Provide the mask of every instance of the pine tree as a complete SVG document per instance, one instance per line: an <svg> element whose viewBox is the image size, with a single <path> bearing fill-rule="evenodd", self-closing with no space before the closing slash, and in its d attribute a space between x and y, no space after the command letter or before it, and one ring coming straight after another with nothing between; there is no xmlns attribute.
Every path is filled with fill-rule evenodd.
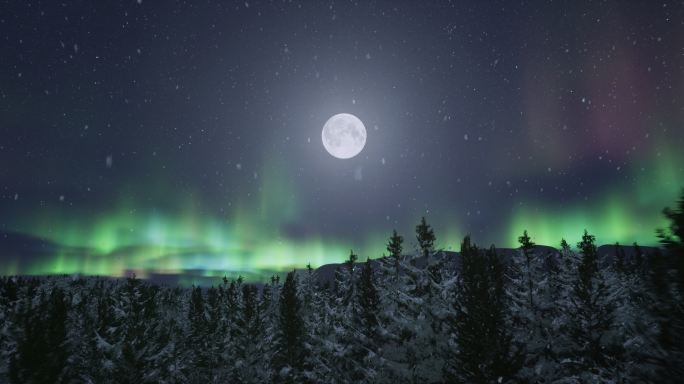
<svg viewBox="0 0 684 384"><path fill-rule="evenodd" d="M512 336L507 332L506 315L505 283L503 275L503 268L493 247L485 255L466 237L461 246L461 273L457 286L457 295L455 304L456 314L452 332L457 336L454 344L458 346L445 368L446 380L450 382L465 382L474 383L513 382L522 362L522 355L512 348Z"/></svg>
<svg viewBox="0 0 684 384"><path fill-rule="evenodd" d="M612 290L607 283L609 273L605 270L599 270L598 255L594 237L585 230L582 240L577 245L581 253L581 261L577 268L576 280L573 284L570 299L571 304L570 311L572 321L569 330L573 343L572 358L572 364L568 364L569 372L587 380L606 380L611 377L616 377L621 373L617 368L617 358L622 352L613 332L615 327L615 300L619 300L619 291Z"/></svg>
<svg viewBox="0 0 684 384"><path fill-rule="evenodd" d="M115 317L114 304L114 293L113 284L105 285L102 280L98 287L99 294L95 298L96 307L95 324L94 326L95 330L91 338L90 344L95 352L94 353L91 362L91 366L95 367L91 375L94 382L104 382L112 378L115 370L118 357L118 346L115 341L113 335L118 323Z"/></svg>
<svg viewBox="0 0 684 384"><path fill-rule="evenodd" d="M657 290L649 284L648 272L651 257L646 258L646 264L635 270L630 266L626 255L619 256L625 250L621 250L616 256L626 261L620 270L617 262L612 280L608 282L609 288L622 292L615 299L615 323L613 333L617 335L617 341L621 344L623 349L618 362L621 377L624 382L663 382L658 379L656 373L657 368L654 359L660 355L657 340L658 322L651 311L654 304L659 308Z"/></svg>
<svg viewBox="0 0 684 384"><path fill-rule="evenodd" d="M422 256L427 259L432 252L434 252L434 243L436 239L433 230L430 225L426 223L425 217L422 217L420 223L416 227L416 236L418 243Z"/></svg>
<svg viewBox="0 0 684 384"><path fill-rule="evenodd" d="M446 313L441 308L441 304L446 302L447 293L440 287L443 271L440 266L441 261L435 263L435 258L424 258L405 256L381 264L381 270L384 278L385 292L382 296L381 300L387 308L380 312L384 323L388 325L382 331L387 344L384 349L389 352L385 354L391 374L388 380L416 383L439 380L443 364L440 352L446 348L446 339L439 336ZM428 243L432 243L435 237L433 231L424 221L417 228L417 233L430 234L422 237L432 239ZM432 245L428 244L427 248L421 249L421 255L426 249L429 255L432 251Z"/></svg>
<svg viewBox="0 0 684 384"><path fill-rule="evenodd" d="M365 321L361 298L361 284L355 262L359 258L352 250L348 259L336 270L335 279L335 296L332 307L331 320L335 331L331 336L331 341L334 345L336 358L336 369L335 376L342 381L365 381L373 369L366 370L364 359L367 355L366 350L367 346Z"/></svg>
<svg viewBox="0 0 684 384"><path fill-rule="evenodd" d="M276 346L273 358L274 381L281 383L297 383L308 382L307 376L308 362L308 352L306 344L306 333L301 313L301 303L298 297L298 286L296 272L292 271L287 276L280 295L280 311L278 319L278 327L275 339Z"/></svg>
<svg viewBox="0 0 684 384"><path fill-rule="evenodd" d="M389 240L386 248L390 256L394 258L398 258L401 256L403 248L403 237L397 234L397 230L393 230L392 235Z"/></svg>
<svg viewBox="0 0 684 384"><path fill-rule="evenodd" d="M70 309L67 318L65 348L67 349L68 359L63 373L66 382L88 382L93 380L89 372L94 368L90 366L91 361L91 357L95 352L93 347L89 342L89 336L94 332L93 327L93 317L88 309L93 305L87 296L88 291L90 287L80 285L73 289L68 300Z"/></svg>
<svg viewBox="0 0 684 384"><path fill-rule="evenodd" d="M407 289L403 277L407 267L406 258L400 251L389 257L384 257L379 260L379 270L380 280L378 293L379 307L378 318L381 325L379 334L382 339L384 368L382 376L377 378L379 383L405 382L408 375L404 367L405 357L404 351L409 343L410 332L405 329L414 322L406 316L406 293ZM398 251L404 239L394 231L388 243L388 251L392 253L391 249ZM399 245L398 247L389 247L389 243Z"/></svg>
<svg viewBox="0 0 684 384"><path fill-rule="evenodd" d="M214 366L213 361L212 351L209 347L208 319L204 296L202 289L198 286L193 286L190 290L190 298L188 310L188 328L187 339L185 343L185 350L188 356L185 360L189 363L185 374L188 379L195 382L211 380Z"/></svg>
<svg viewBox="0 0 684 384"><path fill-rule="evenodd" d="M37 383L60 383L65 382L62 372L67 362L68 357L66 346L66 324L68 313L68 308L64 292L60 287L52 287L49 295L44 291L40 292L37 307L33 308L29 301L24 309L31 312L23 312L23 333L18 342L15 355L11 357L9 374L11 382L18 383L32 382Z"/></svg>
<svg viewBox="0 0 684 384"><path fill-rule="evenodd" d="M263 353L263 345L260 341L263 335L262 319L259 312L260 308L258 301L258 291L256 287L250 284L243 284L239 278L234 289L241 289L240 294L235 297L237 313L230 317L233 322L229 325L231 335L226 348L227 352L226 361L230 362L225 375L230 382L240 383L259 382L258 378L261 370L260 365Z"/></svg>
<svg viewBox="0 0 684 384"><path fill-rule="evenodd" d="M341 300L337 302L336 313L334 321L339 327L337 342L340 347L340 367L343 371L338 373L342 377L351 382L371 383L376 380L379 356L378 351L378 344L379 338L377 333L378 319L378 297L374 282L373 273L370 260L365 261L358 278L349 263L353 259L350 255L346 269L350 273L339 275L349 279L346 283L341 285L348 293L342 297L350 297L350 300Z"/></svg>
<svg viewBox="0 0 684 384"><path fill-rule="evenodd" d="M361 310L361 317L363 326L367 332L371 333L378 322L377 316L379 303L378 293L377 292L374 281L373 272L370 259L367 259L361 271L359 286L358 299Z"/></svg>
<svg viewBox="0 0 684 384"><path fill-rule="evenodd" d="M680 292L684 292L684 190L677 203L677 207L673 209L668 207L663 210L663 214L670 223L666 229L661 228L657 230L657 234L660 240L661 244L665 247L669 254L672 261L672 266L676 273L677 277L676 283Z"/></svg>
<svg viewBox="0 0 684 384"><path fill-rule="evenodd" d="M355 264L358 259L358 255L355 254L353 250L350 250L350 254L347 260L335 270L335 274L334 287L338 303L338 307L346 307L354 298L356 294L357 283L356 278L356 266Z"/></svg>
<svg viewBox="0 0 684 384"><path fill-rule="evenodd" d="M539 277L534 273L536 272L533 268L533 251L535 244L528 235L527 230L524 230L523 235L518 238L518 241L521 246L520 249L521 249L525 259L525 267L523 273L525 282L524 282L527 287L527 294L528 308L532 313L532 317L537 317L538 310L537 305L535 302L535 286ZM537 324L533 324L535 327Z"/></svg>
<svg viewBox="0 0 684 384"><path fill-rule="evenodd" d="M513 257L507 274L509 282L507 295L510 299L510 315L515 344L521 349L525 348L525 360L519 376L527 380L532 381L541 375L548 377L555 377L558 369L552 356L552 346L551 339L556 314L554 310L557 296L561 293L556 289L563 289L559 280L554 288L554 279L558 279L556 263L535 252L534 244L526 231L518 239L520 246L518 254Z"/></svg>
<svg viewBox="0 0 684 384"><path fill-rule="evenodd" d="M657 234L661 243L665 247L671 265L676 277L675 282L677 290L682 298L680 304L684 304L684 189L677 203L677 207L673 209L668 207L663 210L663 214L669 222L668 228L664 229L658 229Z"/></svg>
<svg viewBox="0 0 684 384"><path fill-rule="evenodd" d="M157 311L157 289L152 287L132 275L114 288L109 301L111 308L107 313L112 314L114 318L104 330L102 334L97 334L98 339L97 343L99 351L104 355L105 370L109 370L111 363L111 371L108 379L123 383L133 383L148 382L147 374L154 371L152 364L152 357L157 355L167 346L159 342L159 336L164 339L160 329Z"/></svg>
<svg viewBox="0 0 684 384"><path fill-rule="evenodd" d="M385 256L382 257L379 262L379 267L384 279L392 279L392 284L394 285L398 283L400 271L400 266L403 248L403 237L397 234L396 230L394 230L388 241L386 248L389 253L389 257ZM390 283L390 281L386 281L386 283Z"/></svg>
<svg viewBox="0 0 684 384"><path fill-rule="evenodd" d="M263 328L263 336L259 342L259 348L262 352L262 360L259 365L261 371L257 376L258 382L276 381L278 372L274 372L275 366L274 362L277 358L278 351L282 344L278 342L281 327L280 322L280 300L282 289L279 278L276 274L270 277L270 282L263 287L259 306L260 322Z"/></svg>
<svg viewBox="0 0 684 384"><path fill-rule="evenodd" d="M675 382L684 377L684 190L675 208L665 208L662 213L669 222L668 228L659 228L656 233L665 249L665 254L660 256L652 275L652 280L658 288L658 307L653 310L654 316L658 319L659 327L659 343L665 355L660 359L659 379L663 382Z"/></svg>
<svg viewBox="0 0 684 384"><path fill-rule="evenodd" d="M335 316L335 312L332 306L329 290L321 287L316 271L307 264L307 269L299 290L305 330L307 329L310 348L311 369L310 376L311 380L321 384L334 382L341 377L335 369L340 357L335 339L336 335L333 320Z"/></svg>

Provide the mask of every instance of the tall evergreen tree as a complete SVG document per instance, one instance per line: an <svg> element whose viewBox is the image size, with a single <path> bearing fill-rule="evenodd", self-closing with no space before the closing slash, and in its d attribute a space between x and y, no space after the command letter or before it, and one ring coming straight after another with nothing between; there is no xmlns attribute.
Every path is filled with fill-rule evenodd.
<svg viewBox="0 0 684 384"><path fill-rule="evenodd" d="M659 320L659 343L666 356L660 359L660 379L664 382L674 382L684 377L684 190L681 195L675 208L665 208L662 213L669 222L667 228L659 228L656 233L665 249L665 255L661 255L660 260L653 265L659 268L652 271L653 281L657 283L660 294L658 302L660 309L654 308L654 313Z"/></svg>
<svg viewBox="0 0 684 384"><path fill-rule="evenodd" d="M276 346L273 357L274 381L280 383L297 383L308 382L307 374L308 364L308 352L306 344L306 332L301 312L301 303L298 297L298 285L296 271L288 273L280 295L280 310L278 320L278 327L275 339Z"/></svg>
<svg viewBox="0 0 684 384"><path fill-rule="evenodd" d="M434 243L436 239L434 232L432 228L426 221L425 217L422 217L420 223L416 227L416 236L421 253L423 257L427 258L434 250Z"/></svg>
<svg viewBox="0 0 684 384"><path fill-rule="evenodd" d="M386 248L389 253L389 257L383 257L380 261L380 268L384 277L393 279L393 284L398 283L400 270L400 266L403 248L403 237L399 235L396 230L393 230L392 234L389 239Z"/></svg>
<svg viewBox="0 0 684 384"><path fill-rule="evenodd" d="M277 356L282 345L281 341L280 332L281 327L280 320L280 300L282 289L278 275L272 275L269 283L263 286L259 308L259 312L263 329L263 336L259 343L259 348L262 352L261 372L257 377L260 382L275 381L277 378L274 371L275 367L274 361L277 360Z"/></svg>
<svg viewBox="0 0 684 384"><path fill-rule="evenodd" d="M62 383L66 381L62 374L68 359L66 344L66 325L68 308L64 291L58 287L53 287L49 294L44 291L40 294L37 308L23 314L23 331L16 348L16 355L12 356L10 363L10 381L14 383ZM27 309L31 307L31 303L27 303Z"/></svg>
<svg viewBox="0 0 684 384"><path fill-rule="evenodd" d="M554 280L559 279L556 262L548 259L548 255L541 255L536 252L534 244L526 231L518 239L520 246L518 253L513 256L507 272L509 283L507 293L509 298L511 326L513 330L514 342L518 348L525 350L525 360L519 375L525 380L532 381L541 375L548 377L558 377L558 368L553 358L551 338L556 314L554 310L556 297L563 288L560 281L555 282L558 286L554 286Z"/></svg>
<svg viewBox="0 0 684 384"><path fill-rule="evenodd" d="M572 286L570 297L571 306L570 311L572 322L569 329L573 344L571 362L568 366L568 372L584 380L596 381L607 380L612 377L616 377L621 373L617 368L617 358L622 352L613 332L615 327L615 300L619 299L619 293L611 289L607 282L608 272L599 269L598 255L594 237L585 230L581 240L577 245L581 253L581 260L577 268L576 279Z"/></svg>
<svg viewBox="0 0 684 384"><path fill-rule="evenodd" d="M403 248L403 237L399 235L396 230L392 230L394 231L389 239L386 250L389 252L389 256L396 258L398 258L401 256Z"/></svg>
<svg viewBox="0 0 684 384"><path fill-rule="evenodd" d="M364 328L371 333L378 321L377 317L379 302L378 294L375 286L372 267L370 259L367 259L361 271L359 285L358 299L361 310L361 317Z"/></svg>
<svg viewBox="0 0 684 384"><path fill-rule="evenodd" d="M521 271L524 276L524 283L527 287L527 294L528 308L532 313L535 318L538 311L537 305L535 302L535 284L537 283L536 279L540 277L535 274L535 270L533 268L533 263L536 264L533 260L533 252L535 244L528 235L527 230L524 230L523 235L518 238L518 241L525 260L525 268Z"/></svg>
<svg viewBox="0 0 684 384"><path fill-rule="evenodd" d="M679 291L684 291L684 190L675 208L668 207L663 210L663 214L669 222L668 228L661 228L656 231L661 243L672 256L673 263L672 264L677 273L678 277L677 283Z"/></svg>
<svg viewBox="0 0 684 384"><path fill-rule="evenodd" d="M470 238L466 237L461 246L461 274L457 285L456 314L453 331L456 336L457 349L445 368L446 380L450 382L491 383L497 382L502 383L513 382L522 362L522 355L512 348L512 337L508 331L506 323L505 283L503 275L503 267L493 247L485 254L470 242Z"/></svg>
<svg viewBox="0 0 684 384"><path fill-rule="evenodd" d="M322 287L316 270L308 265L299 291L302 304L304 326L307 330L310 348L311 370L310 376L311 380L322 384L336 382L341 376L336 369L340 359L339 346L336 342L336 326L334 322L336 314L331 301L329 289Z"/></svg>

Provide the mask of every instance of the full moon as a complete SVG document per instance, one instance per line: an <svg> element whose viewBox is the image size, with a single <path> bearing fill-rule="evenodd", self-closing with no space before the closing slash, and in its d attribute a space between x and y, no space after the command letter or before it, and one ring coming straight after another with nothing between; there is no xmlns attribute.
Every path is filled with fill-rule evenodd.
<svg viewBox="0 0 684 384"><path fill-rule="evenodd" d="M348 159L353 157L360 153L365 146L367 133L364 125L360 119L352 114L344 113L334 115L328 120L323 127L322 134L322 141L325 148L332 156L342 159Z"/></svg>

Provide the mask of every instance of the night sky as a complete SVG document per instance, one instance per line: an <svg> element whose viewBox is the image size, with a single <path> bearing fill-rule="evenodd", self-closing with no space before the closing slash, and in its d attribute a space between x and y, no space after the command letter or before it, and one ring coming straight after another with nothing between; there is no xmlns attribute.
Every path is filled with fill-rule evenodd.
<svg viewBox="0 0 684 384"><path fill-rule="evenodd" d="M680 1L480 1L430 2L408 1L305 1L301 2L155 1L3 2L0 23L0 236L14 239L0 253L0 273L77 273L114 275L194 272L206 276L240 273L257 279L268 271L343 261L352 248L363 258L381 256L393 227L406 237L409 251L413 246L413 228L423 215L435 227L438 248L456 249L463 236L470 233L478 243L514 247L517 235L527 228L536 243L557 245L564 236L573 245L586 227L602 243L655 244L655 228L664 224L660 209L673 204L684 185L684 3ZM321 143L321 128L337 112L357 115L367 127L367 143L359 156L344 160L331 157ZM17 251L17 236L41 243L42 252Z"/></svg>

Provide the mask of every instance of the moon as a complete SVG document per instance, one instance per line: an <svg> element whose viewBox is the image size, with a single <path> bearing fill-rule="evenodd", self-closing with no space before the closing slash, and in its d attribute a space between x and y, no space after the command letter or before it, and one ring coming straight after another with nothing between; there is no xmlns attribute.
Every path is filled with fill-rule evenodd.
<svg viewBox="0 0 684 384"><path fill-rule="evenodd" d="M325 148L330 155L340 159L349 159L359 154L365 146L367 134L365 126L359 118L351 114L345 113L341 113L333 116L327 120L322 130L322 141Z"/></svg>

